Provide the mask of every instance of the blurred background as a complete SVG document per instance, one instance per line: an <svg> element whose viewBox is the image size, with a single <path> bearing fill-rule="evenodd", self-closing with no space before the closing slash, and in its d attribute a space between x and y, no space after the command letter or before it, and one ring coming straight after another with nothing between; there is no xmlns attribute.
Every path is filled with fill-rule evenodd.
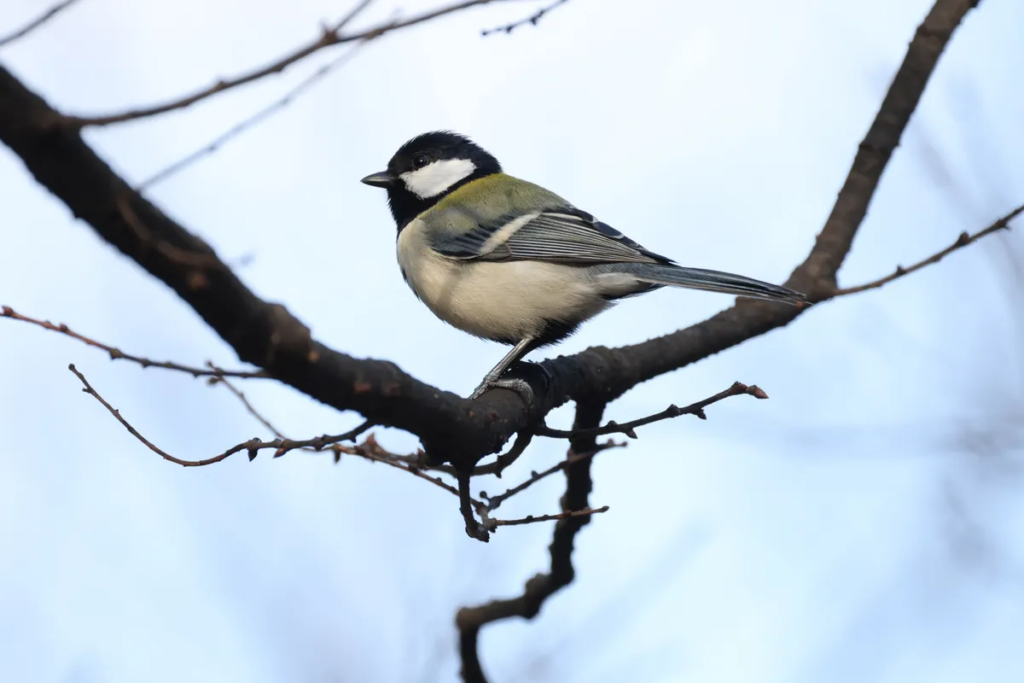
<svg viewBox="0 0 1024 683"><path fill-rule="evenodd" d="M1004 232L888 287L819 306L788 327L638 387L608 408L607 417L621 421L703 398L738 380L763 386L772 400L732 399L710 409L707 422L684 418L650 425L626 448L596 457L592 504L612 506L577 537L576 582L547 602L537 620L501 622L482 631L481 658L493 681L810 682L1024 680L1024 613L1023 244ZM479 31L529 15L534 3L498 3L374 41L287 107L195 165L148 190L147 196L214 246L260 296L283 303L324 342L345 353L389 359L424 381L465 395L505 351L444 325L412 297L394 262L394 230L383 193L357 183L417 132L447 127L470 135L499 158L509 172L545 185L655 250L681 262L781 282L809 250L929 0L663 2L572 0L533 26L483 39ZM178 457L201 458L265 431L226 390L177 374L109 361L103 353L29 325L0 319L0 680L80 683L133 681L454 681L458 671L453 615L459 606L520 593L525 579L547 568L551 523L502 529L487 546L466 537L454 497L400 472L364 461L300 454L184 470L149 453L79 388L70 361L144 434ZM858 284L930 254L1024 202L1023 6L1009 0L985 0L950 42L840 275L842 285ZM0 51L0 62L66 114L101 114L173 97L289 52L350 8L334 0L82 0L42 29ZM15 155L0 147L0 302L150 358L236 366L234 354L171 291L99 239L34 182ZM88 142L130 182L140 182L275 100L349 47L316 55L282 75L170 115L86 132ZM699 321L731 303L726 296L663 290L620 305L544 356L641 341ZM272 382L249 382L243 389L259 409L295 438L342 431L359 422ZM505 517L556 512L564 481L555 476L502 506ZM563 458L564 443L540 440L489 493ZM0 34L41 13L49 0L3 0ZM409 434L376 430L385 447L407 453L418 445ZM377 0L356 26L392 17L396 3ZM399 9L411 14L437 4L406 0ZM567 427L572 414L563 408L548 423Z"/></svg>

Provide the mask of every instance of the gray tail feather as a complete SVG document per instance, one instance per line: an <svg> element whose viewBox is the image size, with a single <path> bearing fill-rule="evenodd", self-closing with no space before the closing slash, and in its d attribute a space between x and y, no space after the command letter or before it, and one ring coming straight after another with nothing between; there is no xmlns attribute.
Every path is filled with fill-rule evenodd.
<svg viewBox="0 0 1024 683"><path fill-rule="evenodd" d="M712 270L683 267L665 264L632 264L631 273L640 281L654 284L712 291L759 299L783 302L796 305L807 302L805 295L790 289L739 275Z"/></svg>

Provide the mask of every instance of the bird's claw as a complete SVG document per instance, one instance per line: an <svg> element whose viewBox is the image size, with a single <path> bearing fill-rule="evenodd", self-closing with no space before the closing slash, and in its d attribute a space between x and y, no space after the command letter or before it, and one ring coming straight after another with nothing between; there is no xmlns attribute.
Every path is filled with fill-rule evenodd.
<svg viewBox="0 0 1024 683"><path fill-rule="evenodd" d="M511 378L497 379L485 378L470 396L470 400L474 400L478 398L486 392L494 388L501 388L513 391L520 395L526 405L528 406L532 405L534 398L534 393L529 383L520 378Z"/></svg>

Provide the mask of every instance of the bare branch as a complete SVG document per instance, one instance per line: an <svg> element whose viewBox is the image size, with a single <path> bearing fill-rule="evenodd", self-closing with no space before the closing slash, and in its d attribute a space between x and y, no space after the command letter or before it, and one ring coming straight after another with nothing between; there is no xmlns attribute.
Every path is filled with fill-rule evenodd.
<svg viewBox="0 0 1024 683"><path fill-rule="evenodd" d="M162 103L118 113L89 117L73 116L65 118L65 124L74 128L93 126L103 126L150 117L172 111L186 108L205 99L284 71L294 64L325 48L346 43L371 41L392 32L436 19L449 14L503 0L464 0L401 20L394 20L357 33L345 34L340 33L370 2L364 0L342 20L333 25L324 27L321 35L315 40L268 64L231 78L218 80L215 84L181 97Z"/></svg>
<svg viewBox="0 0 1024 683"><path fill-rule="evenodd" d="M537 26L539 22L545 15L561 5L565 4L569 0L555 0L554 2L539 9L533 14L520 20L494 28L482 30L481 35L485 37L497 33L511 34L516 29L527 24Z"/></svg>
<svg viewBox="0 0 1024 683"><path fill-rule="evenodd" d="M707 419L703 409L728 397L745 394L760 399L768 399L767 394L756 385L747 385L736 381L731 387L710 397L682 408L672 405L658 413L622 424L611 421L601 427L579 431L553 429L543 424L535 430L537 435L554 438L586 438L619 433L634 439L638 438L634 430L638 427L683 415L694 415L703 420Z"/></svg>
<svg viewBox="0 0 1024 683"><path fill-rule="evenodd" d="M530 515L522 519L505 520L497 519L490 522L491 527L529 524L550 521L555 521L578 517L585 517L606 512L610 509L607 505L596 509L588 508L548 515L534 516Z"/></svg>
<svg viewBox="0 0 1024 683"><path fill-rule="evenodd" d="M210 369L218 372L218 375L209 379L210 384L220 384L224 386L239 399L247 411L252 416L272 433L276 437L282 439L286 438L282 432L278 430L275 426L254 407L243 392L227 379L221 370L211 362L207 360L207 365Z"/></svg>
<svg viewBox="0 0 1024 683"><path fill-rule="evenodd" d="M229 129L204 146L185 156L161 170L139 184L136 189L140 192L149 189L173 176L207 156L217 151L225 144L290 105L296 98L315 85L335 69L349 62L365 43L357 43L351 50L324 65L289 91L282 97Z"/></svg>
<svg viewBox="0 0 1024 683"><path fill-rule="evenodd" d="M580 460L590 458L603 451L615 448L622 448L628 445L624 442L609 441L598 445L594 450L584 453L577 454L570 451L566 458L553 466L540 472L531 472L531 476L519 484L498 495L490 497L481 491L480 496L486 500L488 509L492 511L496 509L506 500L520 493L536 483L559 471L562 471Z"/></svg>
<svg viewBox="0 0 1024 683"><path fill-rule="evenodd" d="M479 476L492 474L500 478L503 471L518 459L529 445L534 435L532 432L520 432L517 436L515 441L510 449L506 452L499 455L493 463L475 466L471 473L471 476Z"/></svg>
<svg viewBox="0 0 1024 683"><path fill-rule="evenodd" d="M495 600L478 606L461 608L456 615L456 622L459 632L459 649L462 662L461 674L465 683L487 683L479 657L478 646L479 631L485 624L517 616L531 620L538 614L544 602L553 594L573 581L575 572L572 562L575 536L591 519L591 514L575 515L569 514L556 522L552 543L549 547L551 561L549 573L539 573L527 581L522 594L514 598ZM592 457L578 459L566 467L566 490L560 502L564 513L590 510L588 499L592 488L590 469ZM582 403L577 405L574 428L577 433L583 434L599 425L605 406L601 403ZM595 451L599 448L593 437L578 437L572 441L572 452L582 453Z"/></svg>
<svg viewBox="0 0 1024 683"><path fill-rule="evenodd" d="M257 438L238 444L215 456L200 460L183 460L171 455L158 447L143 436L114 408L94 389L82 373L78 371L74 364L69 364L69 370L76 375L83 385L83 392L92 396L106 408L129 432L152 451L170 462L186 467L197 467L210 465L221 461L241 451L248 452L250 460L254 459L259 450L274 448L275 452L274 457L279 457L292 450L308 447L319 450L342 441L353 440L361 433L373 425L367 421L347 433L334 436L327 435L299 441L279 438L269 442L264 442Z"/></svg>
<svg viewBox="0 0 1024 683"><path fill-rule="evenodd" d="M465 529L468 536L485 543L489 541L489 533L486 527L478 521L474 515L474 507L471 496L471 473L458 473L458 492L460 500L460 508L465 524ZM477 511L486 511L486 506L477 506Z"/></svg>
<svg viewBox="0 0 1024 683"><path fill-rule="evenodd" d="M1024 205L1021 205L986 228L972 235L963 232L953 244L927 258L908 267L898 266L892 274L857 286L836 289L830 297L836 297L845 296L877 288L901 278L926 266L940 261L946 256L971 244L989 235L1010 227L1009 222L1024 212Z"/></svg>
<svg viewBox="0 0 1024 683"><path fill-rule="evenodd" d="M20 28L5 36L0 36L0 48L4 47L25 36L38 28L72 5L78 0L64 0L54 5L37 17Z"/></svg>
<svg viewBox="0 0 1024 683"><path fill-rule="evenodd" d="M271 376L265 371L226 370L218 368L204 368L189 366L167 361L155 361L147 358L126 353L119 349L85 336L70 329L64 324L54 324L48 321L35 319L18 313L8 306L0 306L0 317L25 322L52 331L62 334L104 351L109 355L111 360L125 360L139 364L143 369L153 367L186 373L196 377L204 377L267 378Z"/></svg>

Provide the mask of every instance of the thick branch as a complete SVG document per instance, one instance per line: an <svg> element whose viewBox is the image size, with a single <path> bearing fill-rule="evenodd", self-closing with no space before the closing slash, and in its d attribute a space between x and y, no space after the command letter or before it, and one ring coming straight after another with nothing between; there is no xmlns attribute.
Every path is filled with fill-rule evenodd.
<svg viewBox="0 0 1024 683"><path fill-rule="evenodd" d="M511 435L534 425L552 409L572 398L603 402L618 397L636 384L682 367L791 322L805 309L745 300L703 322L665 336L618 349L593 348L576 355L544 362L550 382L531 381L537 399L527 410L515 393L496 389L473 403L415 380L389 362L357 359L334 351L311 339L308 329L281 306L259 300L227 267L208 267L203 263L185 263L152 244L166 244L180 251L217 259L210 247L127 186L83 141L78 133L60 125L63 117L8 72L0 67L0 137L25 163L33 175L101 236L177 292L245 361L265 368L270 374L316 399L342 410L357 410L373 422L418 434L428 453L455 463L464 471L484 455L498 451ZM807 259L794 272L786 284L821 301L834 292L836 275L869 205L883 171L954 29L978 0L937 0L916 34L875 119L859 149L834 208ZM117 208L125 203L152 236L144 240Z"/></svg>

